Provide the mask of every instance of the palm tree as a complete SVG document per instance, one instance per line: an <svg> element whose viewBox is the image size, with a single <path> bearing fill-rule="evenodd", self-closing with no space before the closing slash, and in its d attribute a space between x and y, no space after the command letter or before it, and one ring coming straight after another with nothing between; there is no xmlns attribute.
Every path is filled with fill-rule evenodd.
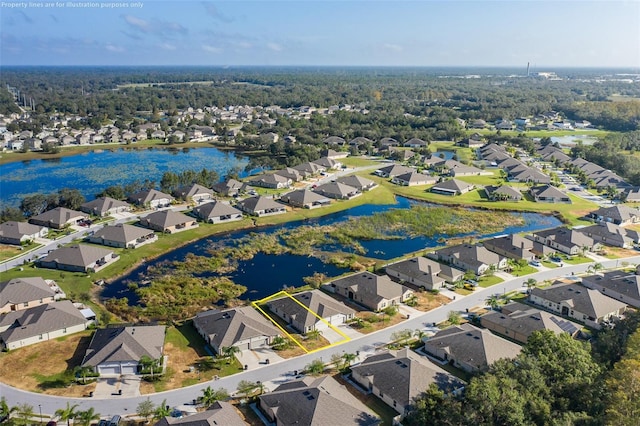
<svg viewBox="0 0 640 426"><path fill-rule="evenodd" d="M100 420L100 414L95 412L94 408L91 407L84 411L79 411L75 413L74 424L76 419L82 426L88 426L95 420Z"/></svg>
<svg viewBox="0 0 640 426"><path fill-rule="evenodd" d="M497 310L501 303L501 302L500 298L496 295L495 294L490 296L485 300L488 306L489 305L490 306L492 310Z"/></svg>
<svg viewBox="0 0 640 426"><path fill-rule="evenodd" d="M305 365L305 370L310 374L314 376L316 376L321 375L324 370L325 367L323 362L321 359L317 359L315 360L314 360L306 366Z"/></svg>
<svg viewBox="0 0 640 426"><path fill-rule="evenodd" d="M59 417L61 421L65 421L67 422L67 426L70 426L70 420L74 418L77 414L76 409L78 406L77 404L71 405L68 401L65 409L59 409L55 411L55 415Z"/></svg>
<svg viewBox="0 0 640 426"><path fill-rule="evenodd" d="M159 420L165 417L170 416L172 411L170 407L166 404L166 399L164 399L161 404L157 407L156 408L154 414L154 418L155 420Z"/></svg>
<svg viewBox="0 0 640 426"><path fill-rule="evenodd" d="M17 411L17 407L13 406L14 407L9 407L7 403L6 398L3 396L0 400L0 417L4 417L5 416L10 417L11 413L15 412Z"/></svg>
<svg viewBox="0 0 640 426"><path fill-rule="evenodd" d="M235 346L226 346L228 347L223 347L222 346L221 351L223 355L227 360L228 365L229 364L236 353L239 353L240 351L239 347Z"/></svg>
<svg viewBox="0 0 640 426"><path fill-rule="evenodd" d="M593 263L588 267L587 272L595 273L605 268L604 267L601 263Z"/></svg>
<svg viewBox="0 0 640 426"><path fill-rule="evenodd" d="M342 357L344 361L344 367L346 368L350 367L351 363L357 358L357 355L352 353L344 353L342 356Z"/></svg>
<svg viewBox="0 0 640 426"><path fill-rule="evenodd" d="M19 416L13 420L13 424L24 425L31 425L32 421L31 419L34 415L34 407L27 403L23 403L16 406L15 410Z"/></svg>
<svg viewBox="0 0 640 426"><path fill-rule="evenodd" d="M528 290L529 291L537 285L537 280L536 280L533 278L529 278L524 283Z"/></svg>
<svg viewBox="0 0 640 426"><path fill-rule="evenodd" d="M312 340L318 340L322 334L323 333L319 330L314 328L305 334L305 337Z"/></svg>
<svg viewBox="0 0 640 426"><path fill-rule="evenodd" d="M200 402L205 408L211 405L215 402L221 400L228 399L229 395L226 389L222 388L217 390L213 390L209 385L208 387L202 390L203 395L200 398Z"/></svg>

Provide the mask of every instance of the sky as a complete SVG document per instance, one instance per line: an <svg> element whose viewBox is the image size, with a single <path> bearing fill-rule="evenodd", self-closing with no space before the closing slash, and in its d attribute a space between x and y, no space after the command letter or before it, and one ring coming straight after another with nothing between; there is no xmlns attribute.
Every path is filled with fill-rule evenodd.
<svg viewBox="0 0 640 426"><path fill-rule="evenodd" d="M551 0L460 1L456 0L352 0L330 1L321 0L135 1L27 1L0 1L0 65L190 65L233 66L251 65L284 66L439 66L525 67L529 61L533 70L543 71L549 67L640 67L640 0Z"/></svg>

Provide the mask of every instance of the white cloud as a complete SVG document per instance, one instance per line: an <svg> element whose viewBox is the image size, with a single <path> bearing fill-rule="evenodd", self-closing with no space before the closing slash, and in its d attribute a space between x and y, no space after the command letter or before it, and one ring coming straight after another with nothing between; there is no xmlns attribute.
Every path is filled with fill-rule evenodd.
<svg viewBox="0 0 640 426"><path fill-rule="evenodd" d="M176 50L176 46L172 44L168 43L163 43L159 45L160 48L164 50L168 50L171 51Z"/></svg>
<svg viewBox="0 0 640 426"><path fill-rule="evenodd" d="M125 50L123 47L114 45L112 44L108 44L104 47L110 52L119 53L126 51Z"/></svg>
<svg viewBox="0 0 640 426"><path fill-rule="evenodd" d="M248 49L252 47L252 44L246 41L236 41L238 42L233 42L234 46L239 48Z"/></svg>
<svg viewBox="0 0 640 426"><path fill-rule="evenodd" d="M283 48L282 46L278 44L273 42L269 42L268 44L267 42L267 48L273 51L279 52L283 50Z"/></svg>
<svg viewBox="0 0 640 426"><path fill-rule="evenodd" d="M382 46L384 49L389 50L396 52L401 52L404 50L402 46L395 44L388 43L384 43Z"/></svg>
<svg viewBox="0 0 640 426"><path fill-rule="evenodd" d="M202 45L202 49L207 52L217 54L222 52L224 50L220 48L215 46L207 45Z"/></svg>
<svg viewBox="0 0 640 426"><path fill-rule="evenodd" d="M135 17L131 15L124 15L124 18L127 23L137 29L141 31L146 33L151 31L151 25L148 21Z"/></svg>

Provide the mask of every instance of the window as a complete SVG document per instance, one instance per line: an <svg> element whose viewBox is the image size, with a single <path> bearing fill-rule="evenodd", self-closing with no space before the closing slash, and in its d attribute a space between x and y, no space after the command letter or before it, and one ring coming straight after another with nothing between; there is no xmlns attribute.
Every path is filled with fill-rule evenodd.
<svg viewBox="0 0 640 426"><path fill-rule="evenodd" d="M381 390L379 394L380 398L384 398L382 397L384 396L382 391Z"/></svg>
<svg viewBox="0 0 640 426"><path fill-rule="evenodd" d="M29 306L29 302L24 302L23 304L23 308L24 306L25 308Z"/></svg>
<svg viewBox="0 0 640 426"><path fill-rule="evenodd" d="M39 336L39 340L43 340L43 336L41 333Z"/></svg>
<svg viewBox="0 0 640 426"><path fill-rule="evenodd" d="M66 326L63 330L63 333L67 333L67 329Z"/></svg>

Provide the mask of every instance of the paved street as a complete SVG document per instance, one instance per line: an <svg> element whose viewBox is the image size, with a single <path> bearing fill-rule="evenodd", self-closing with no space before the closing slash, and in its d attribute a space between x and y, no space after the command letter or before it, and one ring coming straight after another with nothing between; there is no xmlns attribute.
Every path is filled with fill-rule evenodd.
<svg viewBox="0 0 640 426"><path fill-rule="evenodd" d="M302 369L313 360L318 359L328 362L334 353L360 353L359 359L381 347L391 339L391 334L397 331L407 329L426 329L434 323L444 321L451 310L464 312L467 308L482 305L489 295L522 290L525 279L532 278L542 281L586 272L590 263L576 265L568 265L557 269L541 271L535 274L509 280L488 288L480 288L466 297L458 297L447 305L425 313L421 313L396 325L380 331L359 337L340 345L290 360L273 361L268 364L258 364L248 370L235 375L188 387L146 396L128 398L110 395L106 398L66 398L26 392L0 384L0 394L6 397L10 406L27 402L35 407L42 406L42 413L52 413L65 405L67 401L78 404L80 411L92 407L103 416L134 413L138 404L147 397L157 404L166 399L168 404L175 406L191 402L201 394L201 390L207 386L226 389L233 392L240 380L246 380L266 382L275 381L279 382L292 377L293 371ZM632 264L640 263L640 255L620 260L608 260L601 262L605 268L613 268L620 265L622 261Z"/></svg>

